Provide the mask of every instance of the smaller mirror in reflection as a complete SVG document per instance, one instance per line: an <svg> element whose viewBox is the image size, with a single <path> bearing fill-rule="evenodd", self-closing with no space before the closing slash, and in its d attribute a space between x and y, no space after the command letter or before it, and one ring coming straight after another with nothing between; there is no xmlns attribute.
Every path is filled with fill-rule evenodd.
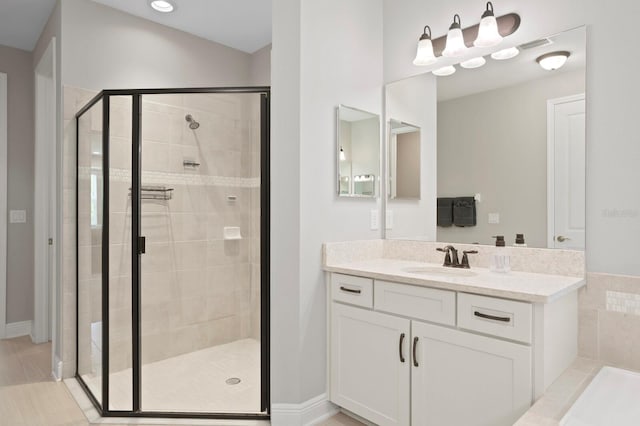
<svg viewBox="0 0 640 426"><path fill-rule="evenodd" d="M380 124L379 115L357 109L340 105L337 109L337 147L338 195L346 197L377 197L377 182L380 175Z"/></svg>
<svg viewBox="0 0 640 426"><path fill-rule="evenodd" d="M416 126L397 120L391 119L389 123L389 150L388 154L389 166L389 198L394 199L420 199L420 128Z"/></svg>

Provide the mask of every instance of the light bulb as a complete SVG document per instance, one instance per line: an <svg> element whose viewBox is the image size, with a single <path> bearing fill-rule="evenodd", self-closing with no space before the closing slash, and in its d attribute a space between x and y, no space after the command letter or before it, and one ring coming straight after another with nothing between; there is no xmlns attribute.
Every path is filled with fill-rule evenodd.
<svg viewBox="0 0 640 426"><path fill-rule="evenodd" d="M445 49L442 53L443 56L448 57L455 57L462 56L468 49L465 44L463 34L461 28L460 18L458 14L454 15L454 20L449 29L447 36Z"/></svg>
<svg viewBox="0 0 640 426"><path fill-rule="evenodd" d="M419 66L427 66L435 63L437 59L434 54L432 42L431 37L431 31L429 26L425 26L424 29L423 34L420 38L418 44L416 56L413 62L414 65ZM427 28L430 31L427 35Z"/></svg>
<svg viewBox="0 0 640 426"><path fill-rule="evenodd" d="M164 13L168 13L173 11L174 9L174 5L168 1L164 0L154 0L150 2L151 7L155 10Z"/></svg>
<svg viewBox="0 0 640 426"><path fill-rule="evenodd" d="M474 46L483 48L495 46L501 42L504 38L499 34L497 21L494 15L492 2L487 2L486 9L482 16L479 26L478 35L474 42Z"/></svg>

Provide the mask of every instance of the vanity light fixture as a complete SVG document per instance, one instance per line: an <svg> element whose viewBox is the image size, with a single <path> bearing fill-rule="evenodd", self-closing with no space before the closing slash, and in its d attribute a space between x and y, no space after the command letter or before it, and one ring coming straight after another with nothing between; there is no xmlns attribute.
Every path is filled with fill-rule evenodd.
<svg viewBox="0 0 640 426"><path fill-rule="evenodd" d="M446 40L446 45L442 55L446 57L458 57L463 55L468 49L465 44L463 34L461 28L461 22L459 14L455 14L454 17L453 22L449 28Z"/></svg>
<svg viewBox="0 0 640 426"><path fill-rule="evenodd" d="M542 68L548 71L556 70L560 68L565 64L567 60L571 53L567 51L555 51L557 52L552 52L539 56L536 60Z"/></svg>
<svg viewBox="0 0 640 426"><path fill-rule="evenodd" d="M460 66L466 69L471 69L478 68L486 64L486 61L484 57L480 56L481 57L472 58L468 60L464 61L460 63Z"/></svg>
<svg viewBox="0 0 640 426"><path fill-rule="evenodd" d="M494 60L505 60L510 59L516 56L520 53L519 49L516 47L512 47L510 48L502 49L502 50L492 53L491 56Z"/></svg>
<svg viewBox="0 0 640 426"><path fill-rule="evenodd" d="M169 13L174 11L175 7L170 1L164 0L154 0L149 3L152 8L157 11L163 13Z"/></svg>
<svg viewBox="0 0 640 426"><path fill-rule="evenodd" d="M498 26L497 21L494 15L493 6L489 0L486 5L486 9L481 18L478 31L478 35L473 44L477 47L486 48L495 46L500 43L503 39L498 30Z"/></svg>
<svg viewBox="0 0 640 426"><path fill-rule="evenodd" d="M416 56L413 62L414 65L419 66L427 66L435 63L437 59L434 54L433 46L431 38L431 30L428 25L424 27L423 33L419 40L417 50Z"/></svg>
<svg viewBox="0 0 640 426"><path fill-rule="evenodd" d="M346 156L344 151L341 145L340 149L339 156L340 161L344 161L346 160Z"/></svg>
<svg viewBox="0 0 640 426"><path fill-rule="evenodd" d="M431 72L435 75L440 77L447 76L454 74L456 71L455 67L453 65L449 65L449 66L442 67Z"/></svg>

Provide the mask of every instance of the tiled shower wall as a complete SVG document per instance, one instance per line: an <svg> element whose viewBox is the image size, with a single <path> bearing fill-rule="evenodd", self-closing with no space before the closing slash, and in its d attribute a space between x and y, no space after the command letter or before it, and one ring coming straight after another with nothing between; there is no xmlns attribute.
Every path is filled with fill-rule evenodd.
<svg viewBox="0 0 640 426"><path fill-rule="evenodd" d="M142 127L143 131L142 185L162 185L173 189L173 198L167 201L147 200L142 201L141 233L147 237L147 251L142 260L142 362L151 362L191 351L248 337L260 338L260 187L260 110L257 95L151 95L143 97ZM110 199L110 292L111 372L131 367L130 265L131 207L128 191L131 184L130 157L130 101L112 97ZM65 87L65 176L64 307L64 375L72 375L75 367L75 319L72 314L75 304L75 122L72 115L96 93L79 89ZM240 226L242 240L223 240L224 226ZM200 124L200 129L190 130L185 119L185 114L192 114ZM197 168L184 167L184 159L201 163ZM90 300L99 300L99 295L92 294ZM89 345L88 338L80 344Z"/></svg>
<svg viewBox="0 0 640 426"><path fill-rule="evenodd" d="M629 369L640 371L640 277L593 273L587 273L587 286L581 289L579 293L579 315L580 319L579 340L579 356L600 360L607 364Z"/></svg>

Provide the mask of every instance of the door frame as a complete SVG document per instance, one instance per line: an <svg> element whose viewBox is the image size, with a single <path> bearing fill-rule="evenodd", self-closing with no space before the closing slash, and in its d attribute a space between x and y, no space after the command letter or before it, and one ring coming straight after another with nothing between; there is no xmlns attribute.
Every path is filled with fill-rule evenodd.
<svg viewBox="0 0 640 426"><path fill-rule="evenodd" d="M35 159L34 194L34 317L31 337L34 343L43 343L51 340L55 343L57 331L54 326L56 315L56 291L57 287L56 272L57 237L56 232L57 209L56 140L57 129L56 122L56 66L55 37L53 37L34 71L35 87L35 146L34 155Z"/></svg>
<svg viewBox="0 0 640 426"><path fill-rule="evenodd" d="M547 248L555 248L555 107L561 104L585 100L585 92L580 94L551 99L547 100Z"/></svg>
<svg viewBox="0 0 640 426"><path fill-rule="evenodd" d="M0 72L0 252L4 254L0 258L0 339L5 338L6 334L6 306L7 252L7 189L8 175L7 171L8 159L7 161L8 151L7 149L8 139L7 114L8 96L7 74Z"/></svg>

